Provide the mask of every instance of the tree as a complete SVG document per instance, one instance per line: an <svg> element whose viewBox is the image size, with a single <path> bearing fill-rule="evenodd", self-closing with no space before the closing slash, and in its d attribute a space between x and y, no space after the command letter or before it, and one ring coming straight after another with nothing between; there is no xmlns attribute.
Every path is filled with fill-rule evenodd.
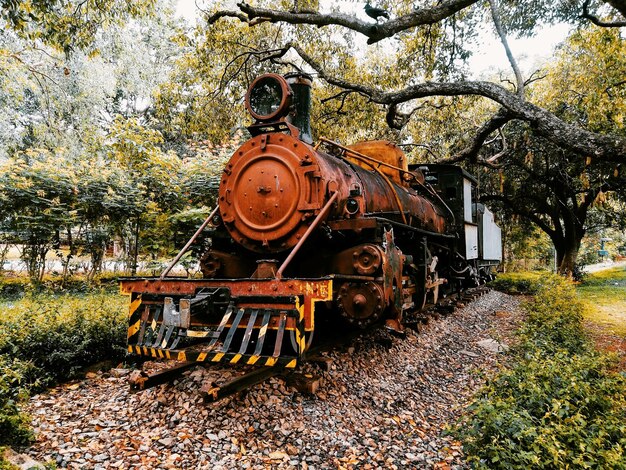
<svg viewBox="0 0 626 470"><path fill-rule="evenodd" d="M142 126L137 119L124 119L120 117L113 123L108 139L107 152L107 160L122 169L128 177L128 182L135 192L136 198L126 215L126 219L131 223L131 235L134 245L130 254L130 274L136 274L140 240L143 229L145 239L155 238L153 232L168 231L166 212L176 210L179 205L180 190L178 173L179 159L174 153L164 153L160 147L163 141L160 132ZM151 250L155 254L159 247L152 245ZM155 237L161 239L168 238L161 233ZM122 197L127 195L122 193Z"/></svg>
<svg viewBox="0 0 626 470"><path fill-rule="evenodd" d="M122 0L115 0L103 2L96 0L53 0L41 1L21 0L0 0L0 20L9 28L24 38L30 41L39 41L68 53L93 46L94 41L98 32L103 27L121 23L129 18L142 16L149 13L155 4L155 0L145 0L129 2Z"/></svg>
<svg viewBox="0 0 626 470"><path fill-rule="evenodd" d="M75 180L65 161L61 158L55 158L47 152L34 150L21 154L18 158L8 161L1 167L0 186L0 220L3 230L11 234L13 243L21 243L21 257L25 264L30 278L35 282L40 282L44 276L46 264L46 256L51 249L60 247L60 233L75 223L74 215L71 211L75 194L74 190Z"/></svg>
<svg viewBox="0 0 626 470"><path fill-rule="evenodd" d="M113 158L120 144L114 138L136 139L140 146L143 138L147 139L145 151L151 157L161 153L163 143L159 133L150 134L150 126L157 126L152 115L152 92L168 73L180 47L170 38L182 32L180 21L174 19L168 0L152 6L154 15L135 19L123 25L116 20L107 23L106 34L95 29L85 51L77 48L68 56L24 33L10 29L0 32L0 61L4 73L0 75L0 114L0 158L15 166L25 155L36 154L42 156L41 177L38 182L55 177L56 168L68 168L74 186L72 202L65 208L72 216L61 229L60 237L68 250L56 250L64 265L63 276L68 276L71 261L82 252L91 257L91 278L100 270L105 249L116 235L128 234L127 239L135 240L135 231L129 234L128 219L136 221L139 212L150 219L151 206L146 206L146 199L155 200L160 196L151 194L137 176L137 172L151 172L151 168L140 166L133 172L128 165ZM0 202L0 220L10 225L13 221L4 217L22 216L12 196ZM11 180L7 179L0 185L0 192L10 187ZM152 178L164 177L169 182L171 175L156 172ZM173 181L178 180L177 170L173 170ZM45 193L48 188L33 184ZM21 240L13 236L12 241L19 245ZM38 206L37 200L33 200L31 210ZM162 187L157 185L152 191L160 191ZM39 25L24 25L35 29ZM53 245L59 246L58 236ZM169 216L160 214L162 220ZM52 1L48 6L56 8Z"/></svg>
<svg viewBox="0 0 626 470"><path fill-rule="evenodd" d="M622 162L626 153L626 137L595 132L586 127L560 118L550 111L527 100L524 95L499 84L485 81L467 81L462 78L451 81L416 74L406 77L404 86L383 88L369 85L367 80L357 80L332 71L332 63L323 62L302 43L294 40L284 42L280 53L273 54L285 58L292 51L325 82L341 90L357 93L386 108L387 122L393 127L402 127L406 120L401 108L407 103L433 96L482 96L498 104L501 109L482 126L493 131L507 122L518 120L529 123L537 133L571 152L584 153L606 161ZM215 11L207 19L208 25L227 17L232 17L252 25L261 22L327 27L333 25L355 32L366 37L368 44L374 44L393 37L401 41L412 32L417 35L422 30L437 25L442 31L454 23L456 17L466 16L468 25L476 21L476 15L491 16L499 21L499 10L494 6L491 14L482 10L482 3L470 0L449 0L433 6L416 7L409 10L404 1L397 4L397 17L378 25L355 16L336 12L326 13L300 13L279 9L258 7L243 3L238 3L239 11ZM527 20L521 23L507 25L512 30L530 34L545 12L551 13L548 18L572 18L572 2L563 1L555 6L538 0L530 5L505 2L506 10L519 13L508 17ZM489 134L479 129L475 142L471 143L472 150L465 158L476 158L482 144ZM613 1L609 3L621 13L622 1ZM524 89L518 73L517 91ZM398 73L402 73L406 68L398 68ZM441 54L442 48L434 52ZM585 6L589 11L589 1ZM580 4L579 14L583 11ZM447 31L439 34L448 35Z"/></svg>
<svg viewBox="0 0 626 470"><path fill-rule="evenodd" d="M582 240L589 230L596 230L611 225L616 226L624 216L622 207L617 201L626 199L624 188L626 177L614 163L571 152L538 135L527 124L511 123L503 132L506 144L505 149L501 140L496 143L500 147L490 150L498 155L497 161L504 182L496 178L484 185L484 201L499 201L510 210L523 216L541 228L551 239L555 247L559 272L567 274L573 272ZM626 72L626 43L622 41L618 31L594 28L575 32L561 48L557 61L546 70L546 78L529 92L534 99L563 119L582 124L596 132L607 131L617 136L626 135L626 91L623 86Z"/></svg>
<svg viewBox="0 0 626 470"><path fill-rule="evenodd" d="M551 239L556 251L557 264L559 272L570 275L573 271L582 240L589 228L589 214L597 200L610 190L612 178L607 176L613 171L613 165L604 164L587 165L584 158L572 161L571 156L544 139L535 137L523 142L501 159L505 166L503 171L504 179L500 192L486 184L481 189L488 193L480 198L484 202L497 201L512 212L521 215L541 228ZM525 129L520 131L518 138L522 141ZM511 137L512 131L506 133Z"/></svg>
<svg viewBox="0 0 626 470"><path fill-rule="evenodd" d="M624 89L624 41L616 28L599 29L605 40L581 59L573 47L562 51L561 70L552 70L549 80L536 75L526 80L508 46L507 34L532 35L540 21L563 21L580 22L580 16L619 26L624 2L547 2L540 0L529 2L448 0L432 6L413 6L401 1L387 4L395 14L388 22L376 23L338 12L300 13L281 7L238 3L238 11L217 10L207 14L207 25L230 18L249 24L266 23L290 26L281 47L274 46L272 60L298 62L334 91L334 100L342 102L338 110L345 111L344 102L348 96L362 97L380 106L388 126L397 131L399 139L421 142L415 130L433 128L416 124L421 120L427 120L434 115L447 115L439 141L425 148L440 161L500 166L506 176L503 194L491 194L492 199L498 198L512 210L535 220L555 243L562 273L571 273L581 239L587 230L585 221L598 195L618 187L617 179L610 180L617 164L626 161L626 139L620 116L626 108L621 98L614 100ZM477 27L483 27L487 21L492 24L507 53L513 78L498 82L466 80L462 65ZM370 49L385 43L385 67L378 61L352 59L358 66L349 68L346 57L328 57L297 37L298 29L312 27L330 30L333 43L353 37L344 31L366 38ZM612 61L607 71L600 74L593 87L583 90L584 99L562 91L556 84L571 85L565 66L569 61L579 74L587 73L595 55L598 70ZM609 93L614 95L613 104L607 107L607 91L601 87L602 79L609 75ZM598 119L604 109L615 110L611 123ZM523 199L529 192L543 200L533 205ZM450 118L458 118L458 125L450 126ZM482 121L470 126L477 116L483 116ZM558 90L559 96L549 96L549 90ZM595 112L588 106L594 99L596 103ZM474 113L463 112L461 107L470 107ZM528 153L534 155L529 166Z"/></svg>

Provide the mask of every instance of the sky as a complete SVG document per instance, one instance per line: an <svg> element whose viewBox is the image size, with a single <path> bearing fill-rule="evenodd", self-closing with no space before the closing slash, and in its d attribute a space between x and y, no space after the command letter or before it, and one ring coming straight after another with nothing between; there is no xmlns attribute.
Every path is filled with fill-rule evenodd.
<svg viewBox="0 0 626 470"><path fill-rule="evenodd" d="M552 56L556 45L565 39L570 27L562 23L541 29L533 38L516 39L511 37L507 38L510 47L524 74L528 76L542 64L550 60ZM478 78L491 76L500 70L510 71L510 67L503 47L496 35L492 27L483 29L479 38L480 44L479 50L475 51L468 62L471 78ZM196 1L201 5L205 5L212 2L210 0L178 0L176 14L185 18L192 23L198 15ZM355 0L320 0L320 10L330 9L330 5L340 5L345 4L349 9L354 9L357 16L362 19L368 20L361 8L355 8L355 5L361 5L365 1ZM236 9L237 0L225 0L232 4L232 9Z"/></svg>
<svg viewBox="0 0 626 470"><path fill-rule="evenodd" d="M518 62L523 72L528 75L538 68L538 64L545 63L552 58L556 46L566 38L571 26L564 24L558 24L539 30L535 37L518 39L511 37L507 38L508 43L514 57ZM469 60L469 68L476 76L489 75L498 70L510 70L510 66L503 47L499 39L494 32L485 29L481 34L480 40L481 44L480 50L475 52Z"/></svg>

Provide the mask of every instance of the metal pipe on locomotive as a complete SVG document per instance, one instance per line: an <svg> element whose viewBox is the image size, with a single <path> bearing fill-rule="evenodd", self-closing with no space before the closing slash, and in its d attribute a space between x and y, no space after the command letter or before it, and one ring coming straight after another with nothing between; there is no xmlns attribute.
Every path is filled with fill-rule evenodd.
<svg viewBox="0 0 626 470"><path fill-rule="evenodd" d="M245 105L255 122L247 128L252 136L233 155L221 174L217 207L171 265L159 277L129 278L121 280L121 291L131 296L128 335L128 353L143 356L197 362L218 362L293 367L305 356L319 322L348 324L360 329L380 321L393 330L401 331L404 316L466 286L484 283L501 259L501 236L490 210L475 201L476 179L456 165L410 165L400 148L388 141L370 141L344 146L323 138L314 146L309 125L311 78L302 72L287 75L265 74L254 80L246 94ZM202 279L169 277L169 271L201 231L207 229L212 243L200 260Z"/></svg>

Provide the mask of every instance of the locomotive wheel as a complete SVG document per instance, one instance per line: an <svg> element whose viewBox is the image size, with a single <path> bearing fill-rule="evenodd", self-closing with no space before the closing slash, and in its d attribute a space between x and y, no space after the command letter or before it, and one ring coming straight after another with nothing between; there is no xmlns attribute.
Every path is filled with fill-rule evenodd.
<svg viewBox="0 0 626 470"><path fill-rule="evenodd" d="M381 317L386 306L382 289L378 284L370 281L362 283L354 282L345 282L340 288L336 300L341 315L350 323L363 328L368 326L376 322Z"/></svg>

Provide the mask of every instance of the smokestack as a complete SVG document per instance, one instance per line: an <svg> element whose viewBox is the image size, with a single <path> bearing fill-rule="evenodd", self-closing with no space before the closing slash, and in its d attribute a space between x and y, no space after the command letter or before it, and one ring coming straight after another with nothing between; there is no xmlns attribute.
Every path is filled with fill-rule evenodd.
<svg viewBox="0 0 626 470"><path fill-rule="evenodd" d="M311 145L313 141L310 124L311 92L312 77L306 73L300 72L293 72L285 75L284 76L293 91L293 95L294 111L287 116L286 120L300 130L300 140Z"/></svg>

